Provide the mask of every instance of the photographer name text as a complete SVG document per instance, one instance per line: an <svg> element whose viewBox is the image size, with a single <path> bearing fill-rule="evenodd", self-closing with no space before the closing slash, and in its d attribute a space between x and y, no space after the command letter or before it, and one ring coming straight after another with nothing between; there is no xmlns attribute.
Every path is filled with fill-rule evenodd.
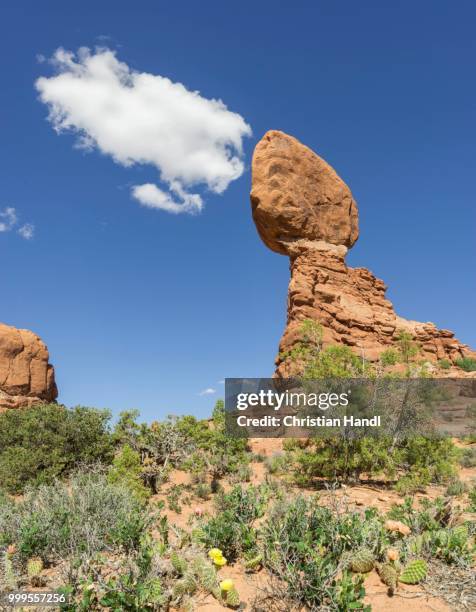
<svg viewBox="0 0 476 612"><path fill-rule="evenodd" d="M290 427L381 427L381 415L376 415L369 418L359 418L351 415L349 416L330 418L322 416L314 417L309 416L301 417L294 415L286 415L282 417L274 415L267 415L260 417L254 417L243 415L236 417L236 422L239 427L277 427L281 426Z"/></svg>

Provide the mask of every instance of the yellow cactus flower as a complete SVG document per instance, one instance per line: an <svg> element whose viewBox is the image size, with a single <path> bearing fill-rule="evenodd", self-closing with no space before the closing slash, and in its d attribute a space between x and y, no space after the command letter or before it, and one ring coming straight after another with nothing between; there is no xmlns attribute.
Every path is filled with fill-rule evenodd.
<svg viewBox="0 0 476 612"><path fill-rule="evenodd" d="M393 548L389 548L387 551L387 557L389 561L397 561L399 558L399 552L398 550Z"/></svg>
<svg viewBox="0 0 476 612"><path fill-rule="evenodd" d="M234 587L234 583L232 579L226 579L220 582L220 587L221 591L227 592L232 590Z"/></svg>
<svg viewBox="0 0 476 612"><path fill-rule="evenodd" d="M221 567L227 564L227 559L222 555L221 555L214 558L213 557L213 562L217 567Z"/></svg>
<svg viewBox="0 0 476 612"><path fill-rule="evenodd" d="M216 548L212 548L209 552L208 554L209 558L213 560L214 558L223 556L222 555L222 551L220 549Z"/></svg>

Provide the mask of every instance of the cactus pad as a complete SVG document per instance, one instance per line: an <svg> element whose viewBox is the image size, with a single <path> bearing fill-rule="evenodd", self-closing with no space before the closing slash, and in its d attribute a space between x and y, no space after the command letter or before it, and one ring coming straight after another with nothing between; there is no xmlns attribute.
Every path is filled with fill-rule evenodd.
<svg viewBox="0 0 476 612"><path fill-rule="evenodd" d="M427 571L427 563L423 560L416 560L409 563L404 569L399 578L400 581L405 584L417 584L423 580L426 575Z"/></svg>
<svg viewBox="0 0 476 612"><path fill-rule="evenodd" d="M35 577L39 575L43 569L43 563L41 559L42 558L32 558L28 560L27 565L27 573L29 578L31 578Z"/></svg>
<svg viewBox="0 0 476 612"><path fill-rule="evenodd" d="M252 571L258 568L262 563L263 557L261 553L259 553L254 556L248 559L244 562L244 566L246 571Z"/></svg>
<svg viewBox="0 0 476 612"><path fill-rule="evenodd" d="M373 569L374 565L374 556L372 552L367 549L360 549L351 557L349 561L350 565L350 569L354 572L359 573L365 573L369 572Z"/></svg>
<svg viewBox="0 0 476 612"><path fill-rule="evenodd" d="M187 567L187 562L184 557L180 555L175 551L171 552L170 560L172 565L177 574L182 576L186 573Z"/></svg>
<svg viewBox="0 0 476 612"><path fill-rule="evenodd" d="M234 608L239 606L240 604L240 598L238 592L236 588L233 588L227 592L225 601L226 605Z"/></svg>
<svg viewBox="0 0 476 612"><path fill-rule="evenodd" d="M390 563L385 563L378 566L378 571L381 579L384 584L388 587L388 591L389 595L393 595L397 587L398 580L398 576L397 571L394 566Z"/></svg>

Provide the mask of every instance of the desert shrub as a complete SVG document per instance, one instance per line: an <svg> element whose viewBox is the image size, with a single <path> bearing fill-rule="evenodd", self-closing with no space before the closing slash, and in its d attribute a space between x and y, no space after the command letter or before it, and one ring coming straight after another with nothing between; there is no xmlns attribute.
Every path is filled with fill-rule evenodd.
<svg viewBox="0 0 476 612"><path fill-rule="evenodd" d="M453 526L453 513L451 503L441 497L435 500L421 499L421 508L415 508L412 498L407 498L403 504L393 506L388 514L389 518L401 521L410 527L412 536L405 539L405 545L409 554L437 558L449 564L455 564L469 567L473 561L473 556L476 552L474 540L470 532L470 527L468 523Z"/></svg>
<svg viewBox="0 0 476 612"><path fill-rule="evenodd" d="M399 468L402 473L395 488L402 495L409 495L423 490L431 483L442 483L454 478L460 453L458 449L449 438L428 438L421 436L414 436L404 441L401 448Z"/></svg>
<svg viewBox="0 0 476 612"><path fill-rule="evenodd" d="M383 366L392 366L398 363L399 359L399 353L394 349L387 349L380 354L380 360Z"/></svg>
<svg viewBox="0 0 476 612"><path fill-rule="evenodd" d="M280 453L276 453L269 457L265 459L265 464L267 471L271 474L276 474L281 473L286 470L287 465L288 461L286 454Z"/></svg>
<svg viewBox="0 0 476 612"><path fill-rule="evenodd" d="M401 359L404 363L409 364L416 356L419 352L420 348L418 344L414 340L412 334L404 330L400 330L397 335L397 340L398 350L400 354Z"/></svg>
<svg viewBox="0 0 476 612"><path fill-rule="evenodd" d="M252 524L258 518L263 516L268 499L268 490L264 487L252 487L244 488L236 485L228 494L220 493L215 500L217 514L208 521L201 525L201 542L209 548L220 548L227 559L234 560L243 553L254 549L257 544L257 533Z"/></svg>
<svg viewBox="0 0 476 612"><path fill-rule="evenodd" d="M105 475L99 472L78 472L73 475L68 483L57 481L50 485L41 485L35 489L27 489L24 498L16 503L10 502L0 507L0 531L4 544L15 544L21 556L25 558L36 556L42 557L45 561L53 561L59 558L80 557L92 558L97 552L118 549L136 549L147 524L147 518L143 505L132 496L129 489L122 484L111 484Z"/></svg>
<svg viewBox="0 0 476 612"><path fill-rule="evenodd" d="M142 467L139 453L126 444L119 451L115 457L108 474L108 481L113 484L120 484L124 486L140 501L145 501L150 497L151 491L144 484L142 478Z"/></svg>
<svg viewBox="0 0 476 612"><path fill-rule="evenodd" d="M232 438L225 433L225 422L224 403L220 400L216 403L213 413L212 426L205 420L197 420L194 416L169 417L163 422L153 422L150 426L137 423L138 412L122 413L114 432L114 439L117 445L127 444L140 455L143 468L142 477L153 492L157 492L159 486L165 479L170 469L174 467L187 470L197 477L207 473L211 474L213 478L220 478L226 474L235 473L248 463L250 458L247 452L247 440Z"/></svg>
<svg viewBox="0 0 476 612"><path fill-rule="evenodd" d="M470 566L473 561L473 556L476 550L470 539L467 525L461 525L457 527L449 527L435 531L431 535L429 544L432 556L441 559L448 564L463 565Z"/></svg>
<svg viewBox="0 0 476 612"><path fill-rule="evenodd" d="M234 561L242 554L255 548L257 543L257 532L252 526L242 521L237 521L235 515L229 511L225 511L219 513L204 524L201 531L200 540L207 548L217 548L221 550L226 558L230 561Z"/></svg>
<svg viewBox="0 0 476 612"><path fill-rule="evenodd" d="M306 318L301 324L300 329L301 341L295 344L291 351L280 353L280 360L289 360L299 365L303 379L357 377L366 371L367 363L355 355L348 346L330 346L322 349L323 328L318 322Z"/></svg>
<svg viewBox="0 0 476 612"><path fill-rule="evenodd" d="M265 511L268 500L268 492L266 486L255 487L251 486L246 488L240 486L236 486L228 493L221 493L216 500L215 504L218 511L228 511L244 522L251 522L258 518L262 517Z"/></svg>
<svg viewBox="0 0 476 612"><path fill-rule="evenodd" d="M152 544L150 538L145 537L141 541L137 550L131 551L126 555L113 559L109 558L105 555L98 555L86 564L72 570L69 577L70 583L61 590L69 596L69 603L61 607L66 612L75 612L79 610L110 610L136 612L161 610L167 601L166 590L159 575L157 547Z"/></svg>
<svg viewBox="0 0 476 612"><path fill-rule="evenodd" d="M468 448L464 448L461 453L459 460L460 465L468 468L472 467L476 467L476 445Z"/></svg>
<svg viewBox="0 0 476 612"><path fill-rule="evenodd" d="M209 484L200 482L194 487L194 491L195 495L201 499L205 500L209 499L209 498L211 494L211 488Z"/></svg>
<svg viewBox="0 0 476 612"><path fill-rule="evenodd" d="M64 476L81 463L111 462L112 456L112 442L108 427L110 415L107 411L81 407L69 409L63 406L53 404L34 407L27 410L10 410L0 415L0 486L13 493L18 493L24 490L26 485L52 482L56 477Z"/></svg>
<svg viewBox="0 0 476 612"><path fill-rule="evenodd" d="M372 474L381 473L392 475L396 468L395 454L389 453L389 441L382 438L365 438L348 440L340 437L333 438L318 438L311 440L307 447L291 451L291 456L288 458L296 483L302 486L311 485L317 477L334 480L358 480L362 473Z"/></svg>
<svg viewBox="0 0 476 612"><path fill-rule="evenodd" d="M451 367L451 362L447 359L441 359L438 361L438 365L441 369L446 370L450 369Z"/></svg>
<svg viewBox="0 0 476 612"><path fill-rule="evenodd" d="M460 480L456 478L449 483L445 491L445 495L450 496L460 496L464 494L466 490L465 484Z"/></svg>
<svg viewBox="0 0 476 612"><path fill-rule="evenodd" d="M416 471L427 470L431 482L439 483L444 482L455 475L456 468L460 453L450 438L439 438L419 436L413 436L402 442L402 461L401 468L410 471Z"/></svg>
<svg viewBox="0 0 476 612"><path fill-rule="evenodd" d="M369 477L378 476L388 479L399 473L398 487L401 493L405 494L419 490L432 482L443 482L454 476L459 455L459 451L449 438L426 438L422 436L413 436L394 443L388 437L368 437L348 439L342 437L324 438L318 437L308 440L305 446L298 443L290 443L285 445L287 461L296 483L301 486L308 486L315 483L316 479L327 479L345 481L358 481L363 473Z"/></svg>
<svg viewBox="0 0 476 612"><path fill-rule="evenodd" d="M262 529L262 542L265 566L281 580L287 584L289 594L293 599L303 603L312 609L354 609L360 606L350 604L360 601L364 593L361 588L361 582L341 571L345 568L345 561L350 551L365 547L378 555L382 532L382 527L375 510L366 511L364 518L360 513L335 513L331 509L316 505L315 500L299 496L291 500L274 505ZM349 599L343 608L340 599L344 593Z"/></svg>
<svg viewBox="0 0 476 612"><path fill-rule="evenodd" d="M179 515L182 511L181 498L184 491L184 486L180 484L172 486L168 493L167 498L168 507Z"/></svg>
<svg viewBox="0 0 476 612"><path fill-rule="evenodd" d="M231 473L229 477L229 481L233 484L237 484L246 482L250 482L253 474L251 467L248 465L244 464L238 466L235 472Z"/></svg>
<svg viewBox="0 0 476 612"><path fill-rule="evenodd" d="M471 488L468 493L469 503L469 510L473 512L476 512L476 482L474 482Z"/></svg>
<svg viewBox="0 0 476 612"><path fill-rule="evenodd" d="M414 470L407 474L399 478L395 485L395 490L402 496L412 495L418 492L424 492L427 486L430 484L431 480L429 472L427 469L420 469L418 470Z"/></svg>
<svg viewBox="0 0 476 612"><path fill-rule="evenodd" d="M363 375L365 368L365 364L362 359L355 355L349 347L345 346L329 346L319 352L317 356L308 363L303 374L304 379L356 377Z"/></svg>
<svg viewBox="0 0 476 612"><path fill-rule="evenodd" d="M261 453L254 453L252 456L252 460L256 462L262 463L265 462L266 458L266 455Z"/></svg>
<svg viewBox="0 0 476 612"><path fill-rule="evenodd" d="M179 423L181 429L193 442L196 451L181 463L181 467L194 473L199 472L209 472L213 478L220 478L225 475L235 473L241 470L249 463L251 457L247 452L247 439L239 439L227 435L225 429L224 403L219 399L213 411L213 427L210 427L207 421L198 421L192 417L183 417Z"/></svg>
<svg viewBox="0 0 476 612"><path fill-rule="evenodd" d="M462 358L455 361L455 365L460 368L468 372L476 371L476 360L472 358L467 357L463 358Z"/></svg>

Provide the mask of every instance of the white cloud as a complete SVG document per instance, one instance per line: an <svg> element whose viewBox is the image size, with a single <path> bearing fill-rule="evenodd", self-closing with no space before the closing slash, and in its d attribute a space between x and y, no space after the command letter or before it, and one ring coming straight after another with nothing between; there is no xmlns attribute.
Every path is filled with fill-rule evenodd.
<svg viewBox="0 0 476 612"><path fill-rule="evenodd" d="M33 224L25 224L18 229L18 234L24 238L24 239L29 240L33 238L35 229Z"/></svg>
<svg viewBox="0 0 476 612"><path fill-rule="evenodd" d="M40 78L35 82L41 101L49 107L49 119L57 132L72 131L78 135L78 146L90 150L95 147L121 165L150 164L158 170L162 181L168 186L168 193L150 183L134 186L131 193L142 205L175 213L201 211L202 200L199 194L189 192L192 187L201 184L217 194L222 193L244 170L242 146L243 137L251 135L251 129L240 115L229 111L221 100L208 99L165 77L148 73L139 73L117 59L114 52L103 47L93 52L83 47L76 54L59 48L54 55L53 62L57 69L56 76Z"/></svg>
<svg viewBox="0 0 476 612"><path fill-rule="evenodd" d="M184 191L178 186L171 185L171 190L181 199L177 202L172 195L158 188L155 184L147 183L148 184L137 185L132 188L132 195L144 206L150 208L161 209L172 213L191 212L191 213L200 211L202 208L202 200L199 194L189 194Z"/></svg>
<svg viewBox="0 0 476 612"><path fill-rule="evenodd" d="M216 393L216 390L212 388L207 388L198 393L198 395L202 396L214 394Z"/></svg>
<svg viewBox="0 0 476 612"><path fill-rule="evenodd" d="M0 213L0 232L7 232L11 230L16 224L18 219L15 208L11 207L6 207Z"/></svg>
<svg viewBox="0 0 476 612"><path fill-rule="evenodd" d="M0 211L0 233L4 232L8 232L14 229L18 222L18 217L16 209L13 207L7 207ZM19 228L17 233L25 239L30 240L34 235L34 225L28 223L23 225Z"/></svg>

